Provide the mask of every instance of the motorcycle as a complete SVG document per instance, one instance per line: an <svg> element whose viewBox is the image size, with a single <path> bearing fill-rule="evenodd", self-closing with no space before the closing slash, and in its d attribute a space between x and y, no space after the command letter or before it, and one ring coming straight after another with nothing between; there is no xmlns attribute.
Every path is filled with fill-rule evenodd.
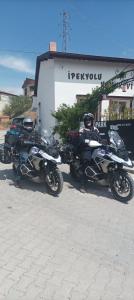
<svg viewBox="0 0 134 300"><path fill-rule="evenodd" d="M59 150L57 141L53 138L45 139L45 137L40 140L42 140L41 144L35 145L35 143L30 141L23 141L23 145L28 145L29 151L17 151L15 144L11 148L9 144L9 150L6 144L6 148L11 153L7 156L10 158L10 162L13 162L13 169L15 173L19 174L22 178L26 178L38 183L45 182L47 186L49 193L55 196L59 195L61 193L63 186L63 179L62 174L57 166L59 164L61 164L61 158L59 154Z"/></svg>
<svg viewBox="0 0 134 300"><path fill-rule="evenodd" d="M132 168L134 163L129 159L128 154L123 141L119 135L116 131L108 131L109 140L110 144L105 146L100 143L96 141L87 141L92 150L92 157L91 161L86 164L83 171L83 165L81 161L79 151L79 147L74 147L74 145L70 144L64 146L64 149L62 149L62 155L64 152L63 158L63 162L70 164L70 173L73 178L80 179L83 175L89 181L95 182L104 185L109 186L114 198L120 201L126 202L132 199L134 192L134 184L133 180L130 176L127 171L124 167Z"/></svg>

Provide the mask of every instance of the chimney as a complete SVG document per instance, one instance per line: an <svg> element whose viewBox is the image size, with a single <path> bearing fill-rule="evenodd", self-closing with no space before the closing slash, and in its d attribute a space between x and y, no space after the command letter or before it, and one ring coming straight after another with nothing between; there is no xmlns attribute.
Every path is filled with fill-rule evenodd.
<svg viewBox="0 0 134 300"><path fill-rule="evenodd" d="M52 41L49 43L49 51L55 51L56 52L57 51L56 47L57 49L56 42Z"/></svg>

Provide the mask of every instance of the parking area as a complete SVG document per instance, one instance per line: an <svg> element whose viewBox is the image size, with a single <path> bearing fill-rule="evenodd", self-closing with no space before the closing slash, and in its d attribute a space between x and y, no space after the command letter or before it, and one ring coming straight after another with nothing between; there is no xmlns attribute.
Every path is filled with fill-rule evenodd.
<svg viewBox="0 0 134 300"><path fill-rule="evenodd" d="M61 168L64 178L64 187L62 192L59 197L49 196L43 185L27 182L23 182L23 188L19 189L14 186L14 177L11 166L1 164L0 167L0 278L0 300L6 299L7 300L37 300L41 299L48 300L101 300L99 299L107 300L129 300L134 299L134 287L133 283L134 273L134 199L127 204L124 204L113 199L111 194L106 188L90 184L88 194L81 194L76 183L71 180L69 173L68 166L64 165Z"/></svg>
<svg viewBox="0 0 134 300"><path fill-rule="evenodd" d="M110 191L106 188L89 183L87 194L80 194L77 183L70 178L68 165L63 165L60 167L64 178L64 185L63 190L59 197L53 197L48 194L44 185L30 182L24 181L21 189L16 188L14 184L14 176L11 165L0 164L0 278L0 300L65 300L130 300L134 300L134 287L133 283L134 271L134 227L133 223L134 215L134 198L128 204L124 204L113 199ZM0 132L0 143L3 143L4 132Z"/></svg>

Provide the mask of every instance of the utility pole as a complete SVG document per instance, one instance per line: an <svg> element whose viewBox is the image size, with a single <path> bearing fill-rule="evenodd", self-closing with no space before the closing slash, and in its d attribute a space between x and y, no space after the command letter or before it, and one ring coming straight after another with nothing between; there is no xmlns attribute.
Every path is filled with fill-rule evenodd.
<svg viewBox="0 0 134 300"><path fill-rule="evenodd" d="M63 52L67 52L68 46L68 42L70 39L70 29L71 31L70 22L70 16L68 12L67 11L63 11L62 14L62 50Z"/></svg>

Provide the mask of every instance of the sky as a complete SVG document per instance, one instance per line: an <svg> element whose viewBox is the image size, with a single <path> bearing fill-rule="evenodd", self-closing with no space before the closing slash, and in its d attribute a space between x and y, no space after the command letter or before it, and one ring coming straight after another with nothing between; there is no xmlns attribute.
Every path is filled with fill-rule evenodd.
<svg viewBox="0 0 134 300"><path fill-rule="evenodd" d="M26 77L35 79L35 74L36 62L37 56L49 51L49 42L54 40L57 44L57 51L64 51L65 44L63 40L63 13L66 12L67 18L67 31L66 40L67 52L102 56L119 57L134 58L134 0L0 0L0 90L10 92L18 95L22 94L22 85Z"/></svg>

